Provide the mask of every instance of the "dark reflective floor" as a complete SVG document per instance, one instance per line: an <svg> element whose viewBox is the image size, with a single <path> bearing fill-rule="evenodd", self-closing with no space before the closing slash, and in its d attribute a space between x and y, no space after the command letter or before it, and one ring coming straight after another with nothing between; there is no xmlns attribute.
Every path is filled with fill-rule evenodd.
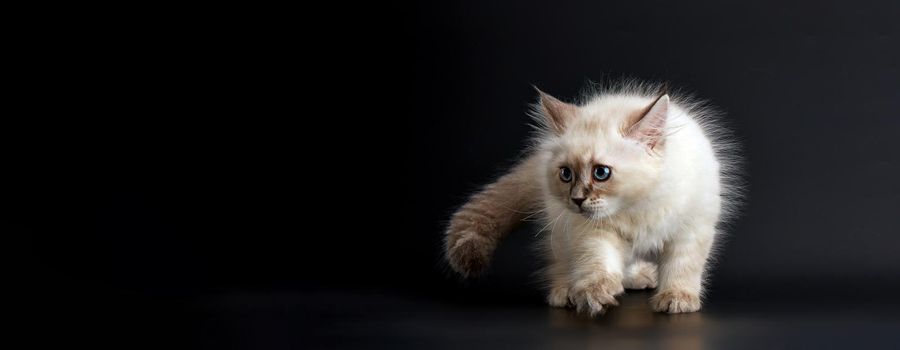
<svg viewBox="0 0 900 350"><path fill-rule="evenodd" d="M647 303L650 292L631 292L621 298L621 305L599 318L592 319L569 310L550 308L538 302L513 302L496 305L472 304L453 298L430 298L379 291L329 291L314 293L239 293L222 295L202 302L202 330L196 339L202 347L286 348L483 349L565 349L572 348L635 349L654 348L677 349L761 349L888 348L900 346L900 317L897 307L880 303L855 303L842 305L809 301L752 302L744 301L709 303L701 313L671 315L652 313Z"/></svg>
<svg viewBox="0 0 900 350"><path fill-rule="evenodd" d="M187 288L174 284L126 288L120 284L84 281L57 283L61 279L30 278L28 296L12 299L22 317L13 317L13 334L21 335L41 350L82 345L88 348L136 349L538 349L859 349L900 347L900 303L896 297L896 278L839 279L840 275L797 276L789 280L754 280L738 274L722 274L710 281L709 296L701 313L671 315L652 313L647 303L652 291L628 291L608 313L593 319L566 309L550 308L544 302L544 295L532 273L537 267L513 253L527 251L513 240L498 251L493 273L480 279L461 281L450 273L404 274L367 285L354 280L341 281L269 284L212 288Z"/></svg>

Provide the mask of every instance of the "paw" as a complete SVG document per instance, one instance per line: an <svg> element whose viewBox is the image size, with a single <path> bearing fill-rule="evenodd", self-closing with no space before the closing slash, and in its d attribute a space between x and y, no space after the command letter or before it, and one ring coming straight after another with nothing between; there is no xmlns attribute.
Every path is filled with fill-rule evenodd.
<svg viewBox="0 0 900 350"><path fill-rule="evenodd" d="M685 313L698 311L701 307L701 303L699 295L680 290L664 290L666 291L661 291L651 298L651 305L654 310L658 312L675 313Z"/></svg>
<svg viewBox="0 0 900 350"><path fill-rule="evenodd" d="M614 297L624 292L624 288L621 282L621 278L617 278L609 275L603 275L595 277L584 279L574 284L570 290L569 296L569 300L576 308L580 312L586 312L593 316L604 312L611 306L619 304Z"/></svg>
<svg viewBox="0 0 900 350"><path fill-rule="evenodd" d="M547 299L550 306L562 308L568 306L569 298L569 289L563 285L559 287L553 287L550 292Z"/></svg>
<svg viewBox="0 0 900 350"><path fill-rule="evenodd" d="M464 233L457 239L448 239L447 248L447 258L452 269L464 277L470 277L480 275L485 271L489 264L495 245L494 241L490 239L480 235L472 233Z"/></svg>
<svg viewBox="0 0 900 350"><path fill-rule="evenodd" d="M658 276L656 264L642 261L635 263L631 266L628 267L623 283L625 288L637 290L646 289L652 289L657 287L657 276Z"/></svg>

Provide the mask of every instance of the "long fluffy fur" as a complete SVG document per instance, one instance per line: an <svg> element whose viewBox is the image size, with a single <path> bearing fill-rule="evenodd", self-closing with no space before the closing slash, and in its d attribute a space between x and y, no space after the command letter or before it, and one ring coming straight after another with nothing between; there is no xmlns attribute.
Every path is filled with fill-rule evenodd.
<svg viewBox="0 0 900 350"><path fill-rule="evenodd" d="M723 210L722 225L727 225L733 220L746 199L746 184L742 170L744 163L740 143L732 131L726 127L724 113L707 100L699 98L693 93L676 88L672 88L669 83L644 81L634 78L620 78L588 82L573 102L578 105L583 105L598 97L606 95L631 95L655 98L661 93L668 93L673 104L680 106L700 124L706 136L712 144L717 158L722 166L720 173L723 189ZM543 141L547 139L551 129L541 109L540 100L531 104L527 114L531 119L533 132L526 154L531 154L537 150Z"/></svg>
<svg viewBox="0 0 900 350"><path fill-rule="evenodd" d="M685 227L655 227L653 223L687 225L699 232L713 231L699 236L706 248L700 250L701 262L685 261L687 269L704 273L713 240L722 230L722 225L735 217L743 196L738 144L729 131L722 126L720 113L706 102L681 91L669 91L663 84L645 83L630 78L617 81L589 85L576 103L582 112L609 99L614 108L618 100L627 105L652 102L664 92L668 92L674 110L685 124L679 125L669 123L665 129L667 139L678 133L681 127L693 128L688 120L695 122L712 149L712 154L719 168L717 176L720 208L714 210L714 223L708 228L698 222L713 221L710 217L695 222L690 218L672 218L664 213L647 212L656 217L643 226L641 212L617 215L613 209L605 219L601 216L585 219L566 211L569 198L565 187L555 188L550 160L568 140L559 135L559 125L553 125L546 106L540 103L534 104L530 113L535 123L535 132L526 157L511 171L475 195L452 216L445 240L448 261L454 270L467 277L483 272L496 245L515 224L530 215L540 212L544 220L542 229L550 232L541 246L550 264L546 272L550 305L561 306L571 305L596 315L615 303L615 296L625 288L639 289L656 287L658 281L663 284L651 302L658 311L675 312L690 312L699 309L702 285L679 268L686 256L678 255L679 247L693 247L693 242L684 238ZM555 247L557 239L571 239L570 232L577 232L576 243L568 242L563 249ZM657 253L659 261L672 263L660 267L644 258ZM703 142L682 141L680 146L695 150ZM664 188L649 187L656 195L671 196ZM598 124L599 117L580 117L584 122ZM661 156L656 158L656 168L663 169L665 162ZM584 146L591 150L592 139L582 137ZM567 227L574 218L582 226L575 228ZM638 236L616 234L634 229ZM590 201L606 203L603 198ZM660 229L670 233L653 233ZM663 244L671 245L668 249L663 249Z"/></svg>

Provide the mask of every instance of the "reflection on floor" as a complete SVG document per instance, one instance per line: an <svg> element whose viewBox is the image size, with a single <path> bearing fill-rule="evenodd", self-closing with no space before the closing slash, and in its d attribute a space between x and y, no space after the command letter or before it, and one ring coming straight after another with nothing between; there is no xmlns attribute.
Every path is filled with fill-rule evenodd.
<svg viewBox="0 0 900 350"><path fill-rule="evenodd" d="M207 334L230 333L230 345L241 344L253 348L289 348L291 344L302 348L467 349L557 349L580 348L625 349L660 348L664 349L859 348L894 346L900 344L900 318L897 307L874 304L845 305L787 302L709 302L701 313L670 315L651 312L647 300L652 292L630 292L620 298L621 305L594 319L567 309L555 309L536 302L491 305L462 303L458 300L405 295L395 293L358 291L305 294L233 294L211 300L203 306L208 316Z"/></svg>

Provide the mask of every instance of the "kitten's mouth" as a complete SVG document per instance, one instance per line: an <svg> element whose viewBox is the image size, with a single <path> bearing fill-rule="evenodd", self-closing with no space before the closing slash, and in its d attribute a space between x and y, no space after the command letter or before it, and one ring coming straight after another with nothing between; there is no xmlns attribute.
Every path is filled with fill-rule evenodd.
<svg viewBox="0 0 900 350"><path fill-rule="evenodd" d="M579 209L579 214L580 214L584 217L590 220L598 220L604 218L606 215L604 211L600 210L589 210Z"/></svg>

